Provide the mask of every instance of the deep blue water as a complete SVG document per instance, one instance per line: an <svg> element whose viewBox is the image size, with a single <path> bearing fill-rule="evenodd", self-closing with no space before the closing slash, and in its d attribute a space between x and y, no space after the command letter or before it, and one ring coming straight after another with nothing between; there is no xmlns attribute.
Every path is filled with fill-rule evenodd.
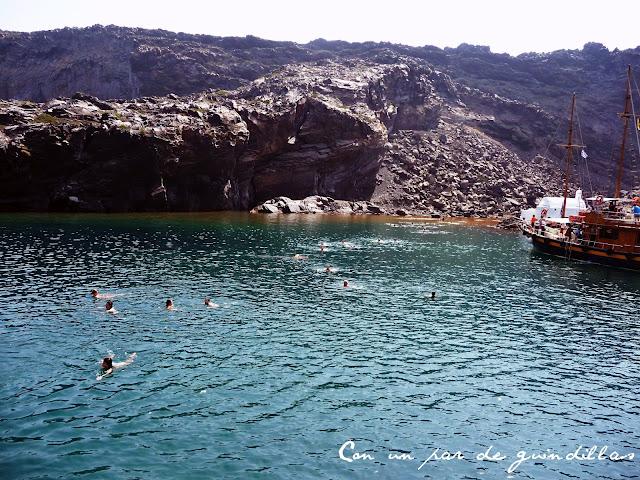
<svg viewBox="0 0 640 480"><path fill-rule="evenodd" d="M211 215L74 216L0 215L0 477L4 478L142 478L146 479L275 478L451 478L480 479L509 478L508 468L518 453L557 453L563 460L524 461L511 477L526 479L640 479L640 274L534 254L524 237L486 227L377 218L302 216ZM633 460L566 460L566 454L595 445L638 457ZM100 358L112 352L119 362L134 350L139 356L131 365L97 382ZM348 440L375 460L343 461L338 449ZM88 292L93 288L115 295L116 315L104 312L104 300L93 301ZM463 459L431 461L418 468L434 449L462 452ZM475 459L491 445L507 458L492 463ZM388 452L411 454L413 461L388 460ZM163 301L171 297L177 311L166 312ZM203 297L210 296L220 308L205 308ZM308 260L293 260L294 253L308 255ZM323 254L317 247L322 241L329 247ZM322 271L330 263L336 273Z"/></svg>

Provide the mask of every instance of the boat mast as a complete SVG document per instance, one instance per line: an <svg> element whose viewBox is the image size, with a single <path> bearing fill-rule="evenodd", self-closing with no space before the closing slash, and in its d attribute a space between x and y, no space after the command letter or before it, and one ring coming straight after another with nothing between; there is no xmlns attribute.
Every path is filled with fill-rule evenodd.
<svg viewBox="0 0 640 480"><path fill-rule="evenodd" d="M628 131L628 125L630 116L631 94L631 65L628 65L627 86L626 92L624 112L620 115L623 119L623 134L618 165L614 197L618 198L620 197L623 172L625 148Z"/></svg>
<svg viewBox="0 0 640 480"><path fill-rule="evenodd" d="M561 211L561 217L565 217L568 192L569 182L570 169L572 164L573 158L573 149L574 145L572 145L575 102L576 96L574 92L572 99L570 113L570 118L568 136L568 143L564 146L567 150L566 168L564 178L564 186L563 203Z"/></svg>

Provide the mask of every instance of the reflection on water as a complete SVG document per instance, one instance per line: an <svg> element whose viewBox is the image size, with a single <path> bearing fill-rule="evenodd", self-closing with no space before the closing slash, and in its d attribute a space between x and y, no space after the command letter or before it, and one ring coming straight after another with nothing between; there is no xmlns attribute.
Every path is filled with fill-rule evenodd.
<svg viewBox="0 0 640 480"><path fill-rule="evenodd" d="M32 215L0 216L0 355L0 466L8 478L163 478L506 478L507 462L478 462L473 457L491 445L511 458L519 451L570 453L579 446L604 445L623 453L636 452L640 436L639 277L636 273L559 260L533 253L523 237L485 227L366 218L306 216L197 215L47 216ZM632 478L639 473L637 461L526 462L517 470L520 478ZM136 363L97 383L98 361L111 350L121 362L129 352L138 351ZM340 445L354 438L358 451L374 453L375 460L349 463L337 459ZM418 471L418 467L436 447L465 453L466 461L430 462ZM104 313L104 301L89 298L90 288L114 294L118 315ZM415 462L388 461L388 450L413 453ZM202 302L207 295L221 307L207 309ZM177 304L174 313L163 309L167 297ZM308 260L293 260L295 253L308 256Z"/></svg>

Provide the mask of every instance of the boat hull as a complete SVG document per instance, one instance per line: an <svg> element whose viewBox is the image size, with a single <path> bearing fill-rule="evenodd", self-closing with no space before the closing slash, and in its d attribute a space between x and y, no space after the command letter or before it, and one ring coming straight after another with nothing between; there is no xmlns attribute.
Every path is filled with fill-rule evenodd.
<svg viewBox="0 0 640 480"><path fill-rule="evenodd" d="M532 243L535 249L542 252L568 259L587 261L612 266L640 271L640 254L634 253L618 253L611 250L594 247L587 245L581 245L553 239L534 234L531 235Z"/></svg>

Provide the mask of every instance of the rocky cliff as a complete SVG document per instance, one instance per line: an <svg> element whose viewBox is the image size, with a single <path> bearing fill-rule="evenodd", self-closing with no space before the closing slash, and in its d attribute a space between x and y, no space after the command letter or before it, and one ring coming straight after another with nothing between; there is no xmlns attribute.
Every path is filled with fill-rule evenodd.
<svg viewBox="0 0 640 480"><path fill-rule="evenodd" d="M618 52L592 44L579 51L514 57L492 54L488 49L463 45L457 49L417 48L387 44L314 41L307 45L248 38L223 38L100 26L29 34L0 32L0 96L12 99L0 103L0 210L76 210L99 211L248 209L271 197L320 195L347 200L372 200L392 211L397 209L467 215L492 215L516 210L559 184L555 158L563 154L555 145L572 89L582 94L581 133L590 153L592 182L605 187L610 179L609 158L618 128L615 115L622 105L624 63L640 63L640 49ZM546 160L535 157L549 148ZM639 161L631 154L631 167Z"/></svg>

